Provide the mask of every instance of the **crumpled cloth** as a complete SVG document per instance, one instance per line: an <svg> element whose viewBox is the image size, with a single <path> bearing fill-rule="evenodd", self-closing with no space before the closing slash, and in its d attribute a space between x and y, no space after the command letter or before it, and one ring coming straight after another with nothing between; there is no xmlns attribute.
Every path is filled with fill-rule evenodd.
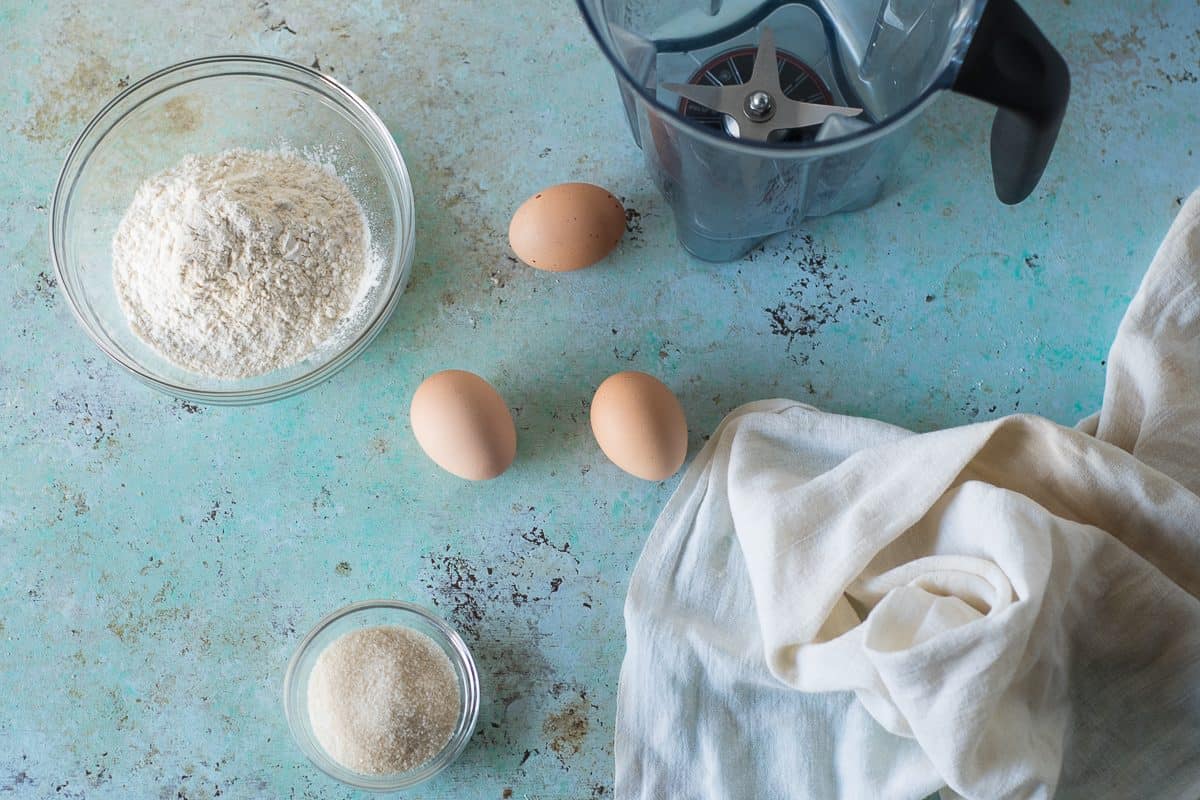
<svg viewBox="0 0 1200 800"><path fill-rule="evenodd" d="M1200 273L1200 192L1187 202L1150 267L1111 347L1102 411L1071 429L1034 416L1018 416L920 435L873 420L834 415L786 399L750 403L726 418L687 472L657 522L633 574L626 603L627 650L620 676L615 747L617 800L806 798L868 800L923 797L939 790L943 798L1200 798Z"/></svg>

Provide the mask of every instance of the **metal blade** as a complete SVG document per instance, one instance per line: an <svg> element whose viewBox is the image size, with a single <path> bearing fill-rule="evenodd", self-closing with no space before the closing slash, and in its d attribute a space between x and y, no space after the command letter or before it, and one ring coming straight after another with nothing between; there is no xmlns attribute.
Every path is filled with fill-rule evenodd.
<svg viewBox="0 0 1200 800"><path fill-rule="evenodd" d="M764 124L747 120L744 118L735 120L737 134L735 138L743 140L762 142L770 141L770 135L775 129L770 123Z"/></svg>
<svg viewBox="0 0 1200 800"><path fill-rule="evenodd" d="M665 83L662 88L679 96L725 115L727 132L736 138L762 142L770 141L771 135L777 131L821 125L831 115L840 114L852 117L863 112L858 108L809 103L790 99L784 94L781 86L777 52L772 31L764 26L760 31L760 37L750 78L745 83L725 85ZM775 106L774 112L766 119L752 119L746 104L751 95L758 92L769 95Z"/></svg>
<svg viewBox="0 0 1200 800"><path fill-rule="evenodd" d="M734 113L738 107L736 103L729 108L723 108L722 104L729 105L729 99L725 92L725 87L706 85L669 83L663 83L662 88L687 99L719 112L726 113Z"/></svg>
<svg viewBox="0 0 1200 800"><path fill-rule="evenodd" d="M798 101L790 101L785 98L779 105L772 122L776 128L802 128L821 124L829 117L838 113L852 118L862 113L862 108L845 107L810 103Z"/></svg>
<svg viewBox="0 0 1200 800"><path fill-rule="evenodd" d="M774 95L781 95L778 61L772 30L764 25L760 32L760 41L758 46L750 79L746 82L747 86L766 91Z"/></svg>

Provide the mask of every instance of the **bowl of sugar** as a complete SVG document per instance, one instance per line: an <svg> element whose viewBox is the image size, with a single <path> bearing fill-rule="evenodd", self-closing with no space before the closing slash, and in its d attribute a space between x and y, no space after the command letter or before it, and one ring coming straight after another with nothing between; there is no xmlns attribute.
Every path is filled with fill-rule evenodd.
<svg viewBox="0 0 1200 800"><path fill-rule="evenodd" d="M216 405L260 403L286 397L321 383L355 359L383 328L402 294L412 264L415 230L412 187L404 161L386 125L364 101L339 82L308 67L266 56L211 56L175 64L132 83L95 115L71 147L56 186L50 217L50 248L60 286L84 332L115 362L148 385L190 401Z"/></svg>
<svg viewBox="0 0 1200 800"><path fill-rule="evenodd" d="M464 750L476 727L480 701L478 674L472 657L461 637L439 617L419 605L393 600L372 600L352 604L327 615L303 638L289 664L284 678L283 703L289 728L300 749L313 764L332 778L350 786L376 792L393 792L423 783L446 769Z"/></svg>

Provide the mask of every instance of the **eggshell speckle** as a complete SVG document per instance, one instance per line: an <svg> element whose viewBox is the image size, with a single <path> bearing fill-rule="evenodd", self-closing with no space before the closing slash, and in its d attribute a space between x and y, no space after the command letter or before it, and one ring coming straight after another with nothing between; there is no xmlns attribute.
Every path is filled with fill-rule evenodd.
<svg viewBox="0 0 1200 800"><path fill-rule="evenodd" d="M600 448L611 461L623 470L645 480L663 480L677 472L687 455L687 424L682 406L668 387L652 376L637 371L627 371L610 376L597 389L591 405L590 420L593 433Z"/></svg>
<svg viewBox="0 0 1200 800"><path fill-rule="evenodd" d="M415 392L410 407L410 419L414 435L424 452L441 468L459 477L470 480L485 480L500 476L511 464L516 454L516 433L513 418L502 397L487 381L471 373L458 370L448 370L435 374L424 381Z"/></svg>
<svg viewBox="0 0 1200 800"><path fill-rule="evenodd" d="M577 270L593 264L607 256L618 244L626 229L625 209L617 198L600 187L585 183L564 183L543 190L524 202L513 215L509 228L509 241L513 250L522 261L535 268L557 272Z"/></svg>

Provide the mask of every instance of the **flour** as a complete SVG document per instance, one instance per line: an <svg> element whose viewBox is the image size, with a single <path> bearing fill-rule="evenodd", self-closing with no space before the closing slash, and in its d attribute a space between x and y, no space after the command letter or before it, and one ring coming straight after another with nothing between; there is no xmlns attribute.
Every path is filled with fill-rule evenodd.
<svg viewBox="0 0 1200 800"><path fill-rule="evenodd" d="M331 166L314 163L292 152L234 149L212 156L192 155L141 184L113 240L113 273L118 299L133 331L152 348L178 366L214 378L238 378L262 374L301 361L338 337L360 313L366 291L378 278L380 259L372 255L369 229L362 207Z"/></svg>

